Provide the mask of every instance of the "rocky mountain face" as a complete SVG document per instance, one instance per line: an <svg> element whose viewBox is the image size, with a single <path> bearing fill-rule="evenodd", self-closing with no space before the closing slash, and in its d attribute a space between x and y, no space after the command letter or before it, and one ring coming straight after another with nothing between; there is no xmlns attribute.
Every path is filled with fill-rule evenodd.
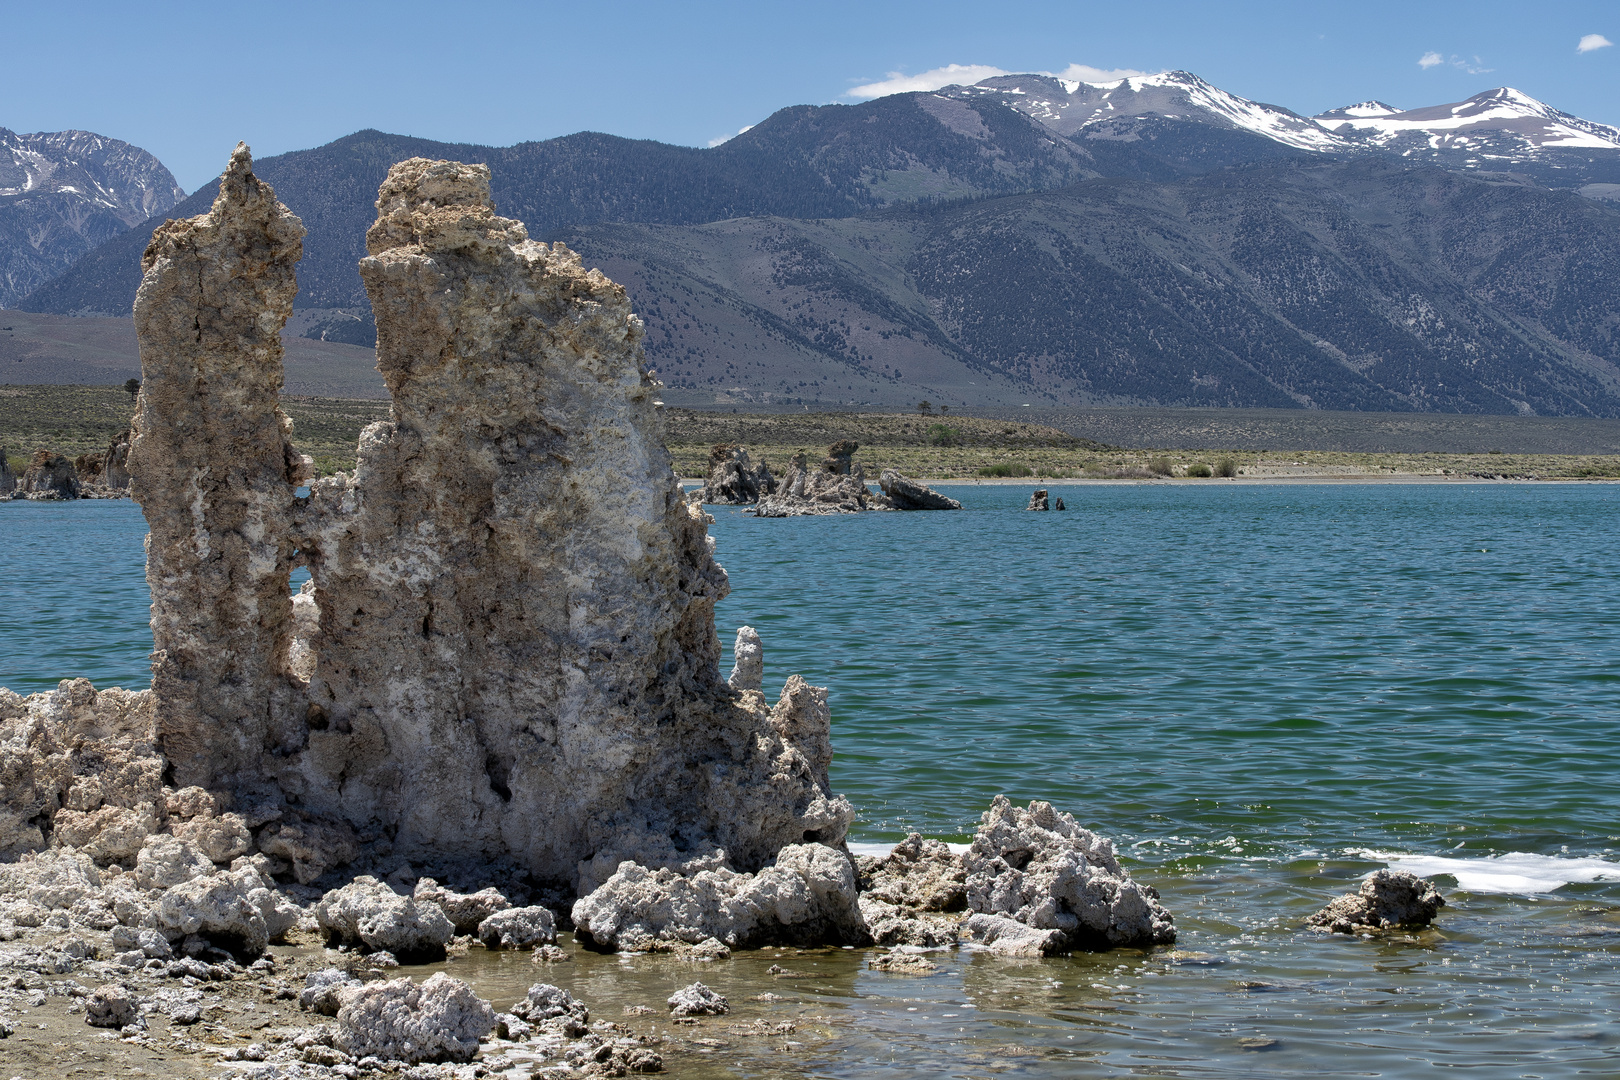
<svg viewBox="0 0 1620 1080"><path fill-rule="evenodd" d="M570 231L565 239L628 288L648 323L647 351L672 400L907 403L923 391L937 404L1150 404L1620 416L1620 214L1579 196L1530 184L1362 161L1258 167L1163 183L1098 178L1052 192L834 221L747 219L685 228L604 224Z"/></svg>
<svg viewBox="0 0 1620 1080"><path fill-rule="evenodd" d="M1505 87L1453 105L1403 111L1374 100L1311 117L1236 96L1183 71L1096 84L1020 75L853 105L786 108L724 145L703 150L587 133L504 148L444 144L369 131L257 165L309 227L289 335L371 346L376 327L357 269L375 188L393 163L415 155L491 165L497 204L540 237L565 239L624 282L648 322L648 351L677 399L908 403L921 393L981 405L1098 401L1610 414L1609 382L1620 352L1610 338L1612 263L1594 237L1610 236L1620 197L1620 131L1571 116ZM34 312L122 314L130 308L151 223L111 238L18 305ZM1534 266L1509 266L1494 247L1537 252ZM206 190L172 210L181 216L207 210ZM1409 192L1442 188L1446 198L1418 208ZM1520 213L1533 215L1547 230L1530 239ZM1475 178L1440 182L1432 166ZM1554 196L1545 188L1577 189L1587 198Z"/></svg>
<svg viewBox="0 0 1620 1080"><path fill-rule="evenodd" d="M173 207L185 196L170 173L153 155L127 143L84 131L20 134L0 127L0 308L13 307L33 290L68 269L80 256L126 230Z"/></svg>

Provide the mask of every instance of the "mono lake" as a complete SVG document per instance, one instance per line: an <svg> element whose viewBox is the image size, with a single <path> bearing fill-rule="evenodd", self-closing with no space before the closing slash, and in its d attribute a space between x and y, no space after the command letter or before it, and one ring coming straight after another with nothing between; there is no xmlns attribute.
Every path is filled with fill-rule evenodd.
<svg viewBox="0 0 1620 1080"><path fill-rule="evenodd" d="M801 1019L794 1049L738 1040L671 1064L673 1076L1431 1076L1444 1067L1495 1077L1620 1074L1620 485L1212 486L1054 486L1068 511L1025 514L1028 487L945 485L964 512L759 520L719 506L711 530L734 591L717 609L722 642L747 623L764 638L767 694L793 672L832 690L834 784L860 811L851 846L889 845L911 831L962 843L993 795L1046 799L1116 842L1133 875L1158 887L1181 932L1176 948L1015 961L966 952L935 954L940 970L922 978L870 972L861 951L766 950L703 966L696 976L731 998L741 1018ZM139 507L122 502L0 503L0 684L27 694L81 674L100 686L146 687L150 644ZM557 981L607 1017L692 980L692 964L654 957L592 957L540 971L526 959L474 952L444 965L505 1007L533 980ZM1373 939L1305 933L1303 918L1384 864L1434 876L1449 901L1431 931ZM767 971L776 962L815 977L787 981Z"/></svg>

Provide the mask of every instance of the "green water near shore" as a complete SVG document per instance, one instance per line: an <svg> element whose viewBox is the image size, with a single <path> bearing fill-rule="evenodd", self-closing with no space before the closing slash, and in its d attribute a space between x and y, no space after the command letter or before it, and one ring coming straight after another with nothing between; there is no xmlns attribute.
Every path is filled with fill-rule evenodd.
<svg viewBox="0 0 1620 1080"><path fill-rule="evenodd" d="M1227 487L1060 487L1068 512L1024 513L1025 489L961 486L965 512L761 521L716 507L717 556L732 575L733 595L718 608L724 642L741 623L761 630L769 687L795 671L832 690L836 786L860 809L855 841L889 843L910 831L963 840L993 794L1048 799L1117 841L1136 875L1158 886L1182 933L1177 950L1016 962L967 953L936 954L938 973L911 978L867 971L859 951L815 958L828 975L811 990L768 976L771 952L701 967L660 958L582 958L546 972L508 971L491 958L453 961L493 997L541 976L571 988L604 1017L698 977L740 1002L768 990L791 999L747 1009L830 1017L821 1033L788 1050L742 1039L681 1063L683 1076L1429 1076L1452 1067L1487 1076L1620 1076L1620 486ZM65 505L0 504L6 544L0 591L0 684L28 692L83 673L100 685L145 686L146 617L138 509L125 502ZM1302 933L1303 917L1391 859L1437 877L1450 902L1433 931L1379 940Z"/></svg>

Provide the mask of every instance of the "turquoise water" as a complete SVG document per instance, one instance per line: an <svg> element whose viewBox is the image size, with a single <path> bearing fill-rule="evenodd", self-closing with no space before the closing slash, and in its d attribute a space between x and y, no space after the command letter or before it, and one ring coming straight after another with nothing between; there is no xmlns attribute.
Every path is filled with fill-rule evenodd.
<svg viewBox="0 0 1620 1080"><path fill-rule="evenodd" d="M992 794L1048 799L1118 841L1137 874L1159 886L1183 933L1177 950L1017 962L953 953L930 978L886 977L831 960L815 1006L838 1015L837 1034L793 1059L714 1061L703 1075L927 1076L1431 1076L1453 1068L1488 1077L1620 1076L1620 485L1270 486L1061 486L1067 513L1025 514L1025 488L961 486L966 512L762 521L719 507L712 530L735 591L718 609L724 642L745 622L763 634L768 687L796 671L833 692L836 785L861 811L856 841L893 841L909 830L963 840ZM32 691L79 673L101 685L145 686L146 620L139 509L123 503L0 504L0 684ZM1373 868L1402 860L1437 879L1450 901L1433 931L1383 941L1301 933L1301 919ZM749 963L703 972L711 986L756 993Z"/></svg>

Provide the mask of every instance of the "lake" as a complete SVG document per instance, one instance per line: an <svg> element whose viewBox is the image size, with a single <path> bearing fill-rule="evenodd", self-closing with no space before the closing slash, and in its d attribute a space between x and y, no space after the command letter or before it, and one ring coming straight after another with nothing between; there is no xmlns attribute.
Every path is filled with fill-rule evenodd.
<svg viewBox="0 0 1620 1080"><path fill-rule="evenodd" d="M835 788L857 805L856 846L889 844L910 832L964 841L993 795L1048 800L1116 841L1135 875L1158 886L1182 933L1177 949L1019 962L953 952L925 979L880 975L834 957L816 1002L840 1017L835 1034L793 1060L715 1058L703 1075L926 1076L1431 1076L1444 1067L1490 1077L1620 1075L1620 485L1211 485L1056 485L1067 512L1024 513L1028 487L944 485L964 512L761 520L714 506L717 553L734 586L718 615L727 651L737 625L753 625L764 638L767 692L795 672L832 690ZM29 693L81 674L99 685L147 686L148 631L139 508L123 502L0 503L0 684ZM1432 931L1375 940L1303 932L1304 917L1384 864L1434 875L1449 901ZM771 981L745 957L702 973L709 985L743 997ZM573 974L604 1002L616 995L608 967L591 961Z"/></svg>

